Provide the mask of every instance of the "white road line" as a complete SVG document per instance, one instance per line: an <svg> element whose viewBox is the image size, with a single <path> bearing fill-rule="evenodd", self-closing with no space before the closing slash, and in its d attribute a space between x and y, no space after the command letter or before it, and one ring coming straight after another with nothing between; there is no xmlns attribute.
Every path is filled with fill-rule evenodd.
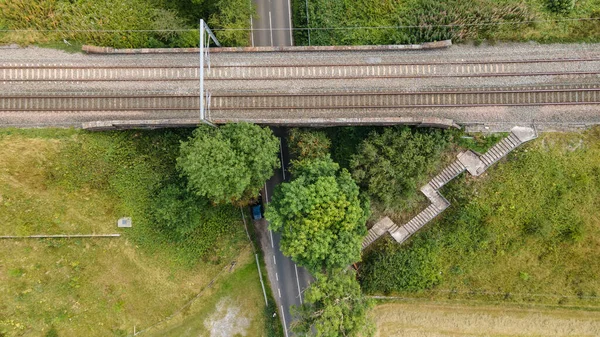
<svg viewBox="0 0 600 337"><path fill-rule="evenodd" d="M270 36L271 46L273 46L273 33L272 26L271 11L269 11L269 18L270 32Z"/></svg>
<svg viewBox="0 0 600 337"><path fill-rule="evenodd" d="M300 289L298 273L297 266L298 265L294 264L295 268L296 276L297 280L298 292L298 296L300 300L300 304L302 305L302 298L301 289Z"/></svg>
<svg viewBox="0 0 600 337"><path fill-rule="evenodd" d="M281 165L282 169L283 179L285 182L285 169L283 155L282 143L282 139L280 137L280 149Z"/></svg>
<svg viewBox="0 0 600 337"><path fill-rule="evenodd" d="M281 312L283 320L284 326L284 332L286 337L288 337L287 326L285 320L285 316L283 308L283 305L281 305Z"/></svg>
<svg viewBox="0 0 600 337"><path fill-rule="evenodd" d="M252 14L250 18L251 28L251 43L252 47L254 47L254 43L253 30L253 17Z"/></svg>
<svg viewBox="0 0 600 337"><path fill-rule="evenodd" d="M278 273L276 273L276 280L279 281L278 277Z"/></svg>
<svg viewBox="0 0 600 337"><path fill-rule="evenodd" d="M269 203L268 196L268 192L266 182L265 184L265 188L264 186L265 194L265 203L267 204Z"/></svg>
<svg viewBox="0 0 600 337"><path fill-rule="evenodd" d="M276 264L276 260L274 254L273 257L274 264Z"/></svg>
<svg viewBox="0 0 600 337"><path fill-rule="evenodd" d="M290 39L290 45L292 46L294 45L293 41L292 30L291 5L291 0L288 0L288 13L289 23L290 31L289 29Z"/></svg>
<svg viewBox="0 0 600 337"><path fill-rule="evenodd" d="M280 288L278 288L278 293L280 299L281 297L281 295Z"/></svg>
<svg viewBox="0 0 600 337"><path fill-rule="evenodd" d="M272 232L273 231L269 230L271 243L272 247L273 248L274 248L273 237Z"/></svg>

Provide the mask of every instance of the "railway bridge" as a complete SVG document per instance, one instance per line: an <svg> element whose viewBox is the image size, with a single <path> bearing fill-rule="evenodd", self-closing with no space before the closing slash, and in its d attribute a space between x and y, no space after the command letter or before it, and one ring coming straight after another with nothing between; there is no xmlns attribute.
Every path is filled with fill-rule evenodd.
<svg viewBox="0 0 600 337"><path fill-rule="evenodd" d="M208 118L215 123L244 120L262 124L281 125L415 124L447 127L461 125L507 130L516 124L527 125L534 123L540 129L587 126L600 123L600 44L559 45L509 44L493 46L452 46L442 42L415 46L345 47L286 47L243 49L217 49L211 51L209 68L205 68L205 88L210 96L207 102ZM91 128L157 127L199 124L199 55L193 51L172 53L101 49L92 54L67 54L57 51L28 48L0 50L0 125L21 127L42 126L83 126Z"/></svg>

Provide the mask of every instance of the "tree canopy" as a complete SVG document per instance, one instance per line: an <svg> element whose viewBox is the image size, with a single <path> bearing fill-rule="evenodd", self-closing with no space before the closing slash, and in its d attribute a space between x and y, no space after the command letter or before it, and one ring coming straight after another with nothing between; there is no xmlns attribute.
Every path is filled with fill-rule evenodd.
<svg viewBox="0 0 600 337"><path fill-rule="evenodd" d="M316 274L316 282L312 283L305 293L303 306L295 307L299 317L292 325L292 330L300 335L313 335L325 337L350 336L359 336L372 335L374 327L365 315L373 303L363 296L359 285L356 280L354 271L342 269L334 271L330 275L322 274Z"/></svg>
<svg viewBox="0 0 600 337"><path fill-rule="evenodd" d="M362 205L359 196L359 189L348 172L344 169L340 170L338 165L328 156L316 159L306 159L294 163L292 170L293 180L289 183L284 183L278 186L268 207L265 216L270 223L272 229L282 233L281 245L282 252L300 265L307 267L312 272L320 272L324 269L343 268L360 259L361 242L366 232L365 224L368 206Z"/></svg>
<svg viewBox="0 0 600 337"><path fill-rule="evenodd" d="M416 192L418 185L424 176L431 170L434 163L438 161L441 153L448 143L447 134L441 131L413 131L407 127L385 128L382 133L372 132L367 139L360 144L357 152L352 158L350 164L353 177L362 188L367 191L369 195L379 201L386 207L392 207L401 205Z"/></svg>
<svg viewBox="0 0 600 337"><path fill-rule="evenodd" d="M257 125L245 123L228 124L219 128L213 128L206 126L202 126L195 130L192 138L188 141L181 144L180 155L177 160L177 164L180 170L187 176L190 189L200 196L205 196L215 203L224 203L229 202L244 203L258 195L260 189L280 164L278 155L279 147L279 141L268 128L263 128Z"/></svg>

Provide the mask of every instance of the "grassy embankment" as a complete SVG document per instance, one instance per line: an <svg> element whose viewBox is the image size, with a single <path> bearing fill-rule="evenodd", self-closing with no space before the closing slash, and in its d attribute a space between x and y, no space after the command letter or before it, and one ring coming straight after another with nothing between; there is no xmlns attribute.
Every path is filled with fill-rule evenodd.
<svg viewBox="0 0 600 337"><path fill-rule="evenodd" d="M361 269L362 285L367 292L393 294L405 297L441 300L461 300L579 308L589 310L600 310L600 221L597 210L600 205L600 129L594 129L584 133L544 134L538 139L512 152L508 157L477 178L464 174L441 191L453 203L449 209L403 245L382 242L366 255Z"/></svg>
<svg viewBox="0 0 600 337"><path fill-rule="evenodd" d="M218 302L227 303L226 308L239 311L230 324L239 321L249 335L265 335L266 316L254 258L244 232L239 210L231 207L214 207L203 201L181 216L196 223L183 234L176 232L158 203L170 201L160 190L181 182L174 165L180 140L188 136L188 131L89 133L71 130L4 130L0 132L0 235L99 233L121 232L124 236L117 239L3 240L0 248L0 336L41 336L54 329L58 336L124 336L151 326L178 311L191 299L202 292L199 298L169 321L149 331L160 334L162 328L176 331L176 326L192 326L198 331L210 330L206 316L217 322L227 313L218 310ZM116 229L116 220L122 216L132 216L134 228L121 230ZM205 288L216 277L213 288ZM189 205L189 199L181 198L182 203ZM230 270L231 261L236 261L235 267Z"/></svg>
<svg viewBox="0 0 600 337"><path fill-rule="evenodd" d="M16 43L22 45L34 44L71 51L79 51L82 44L89 44L119 48L188 47L197 47L199 42L198 23L200 18L204 18L214 30L221 43L226 46L249 46L249 30L227 31L219 30L225 28L238 28L249 29L249 19L254 11L250 2L243 0L222 0L198 3L193 0L110 0L102 1L86 0L80 1L58 0L0 0L0 29L10 30L0 33L0 44ZM67 40L68 44L62 41Z"/></svg>
<svg viewBox="0 0 600 337"><path fill-rule="evenodd" d="M376 337L393 336L416 337L469 336L504 337L531 337L596 336L600 335L600 315L596 312L587 312L559 309L526 309L513 306L501 306L479 305L471 303L462 303L455 301L448 303L409 300L399 303L393 303L381 304L375 307L371 314L377 325Z"/></svg>
<svg viewBox="0 0 600 337"><path fill-rule="evenodd" d="M308 4L309 27L326 28L365 27L389 27L382 29L361 28L357 29L315 29L310 31L311 45L344 45L397 44L418 43L436 40L451 39L455 42L472 40L478 42L485 40L494 41L537 41L546 43L553 42L600 42L600 0L575 0L575 8L568 14L555 14L548 9L546 0L529 0L525 1L513 0L498 1L488 0L415 0L399 1L387 0L374 2L367 0L354 1L328 0L310 0ZM293 0L294 27L307 28L307 17L306 2L302 0ZM295 43L299 45L308 45L308 31L295 31ZM572 20L578 18L590 18L595 20L582 21ZM392 28L398 26L410 26L410 28ZM449 25L442 28L438 25Z"/></svg>

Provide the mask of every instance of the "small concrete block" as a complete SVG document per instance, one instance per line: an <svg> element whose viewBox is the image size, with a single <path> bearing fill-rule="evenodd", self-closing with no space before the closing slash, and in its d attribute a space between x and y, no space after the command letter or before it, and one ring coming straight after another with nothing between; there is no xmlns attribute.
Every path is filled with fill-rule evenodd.
<svg viewBox="0 0 600 337"><path fill-rule="evenodd" d="M470 150L458 154L457 158L466 168L469 173L474 176L477 176L484 172L486 167L482 160L481 160L477 154Z"/></svg>
<svg viewBox="0 0 600 337"><path fill-rule="evenodd" d="M399 227L398 229L393 232L390 233L391 236L399 243L401 243L407 239L410 235L410 233L403 227Z"/></svg>
<svg viewBox="0 0 600 337"><path fill-rule="evenodd" d="M378 237L379 236L383 235L390 228L394 225L393 221L388 217L386 216L378 221L370 230L370 231L376 233Z"/></svg>
<svg viewBox="0 0 600 337"><path fill-rule="evenodd" d="M123 217L125 218L120 218L118 221L118 227L123 228L128 228L132 227L132 221L130 217Z"/></svg>
<svg viewBox="0 0 600 337"><path fill-rule="evenodd" d="M434 197L436 193L435 189L432 187L430 183L428 183L423 186L420 189L423 194L430 200L432 200Z"/></svg>
<svg viewBox="0 0 600 337"><path fill-rule="evenodd" d="M526 142L533 139L537 138L536 131L532 128L515 126L517 127L512 128L511 131L521 142Z"/></svg>

